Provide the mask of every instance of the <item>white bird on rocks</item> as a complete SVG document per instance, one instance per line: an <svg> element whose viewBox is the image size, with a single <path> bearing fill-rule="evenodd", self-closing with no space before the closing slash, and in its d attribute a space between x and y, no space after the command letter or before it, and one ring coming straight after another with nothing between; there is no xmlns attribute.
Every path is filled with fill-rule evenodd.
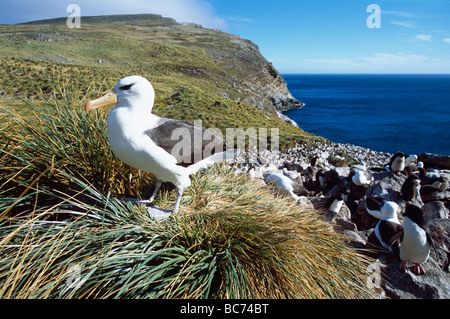
<svg viewBox="0 0 450 319"><path fill-rule="evenodd" d="M113 152L117 157L129 166L151 173L156 177L156 184L155 189L150 199L139 203L144 204L149 204L153 202L157 193L163 182L170 182L177 187L177 199L172 213L178 212L183 190L191 185L190 175L219 161L235 158L238 154L238 150L228 150L224 140L201 128L190 123L171 119L161 118L151 113L155 97L154 89L148 80L140 76L129 76L120 80L113 91L98 99L88 102L85 106L85 111L90 112L97 108L118 103L108 114L107 125L107 132L110 145Z"/></svg>
<svg viewBox="0 0 450 319"><path fill-rule="evenodd" d="M424 274L425 272L422 266L428 259L430 254L430 249L432 246L435 250L434 242L429 233L428 228L424 219L422 210L418 207L413 205L407 205L404 216L403 229L403 234L402 243L400 249L400 258L402 262L400 266L401 271L407 269L406 265L408 261L414 263L413 271L419 274Z"/></svg>
<svg viewBox="0 0 450 319"><path fill-rule="evenodd" d="M368 172L367 171L367 167L365 162L361 162L361 163L357 165L353 165L350 169L350 176L353 183L357 186L364 186L368 185L374 180L373 175Z"/></svg>
<svg viewBox="0 0 450 319"><path fill-rule="evenodd" d="M269 174L265 179L267 184L272 185L281 193L283 193L290 196L296 200L297 202L300 198L300 197L294 193L294 190L295 182L288 177L282 174L276 173L272 174Z"/></svg>
<svg viewBox="0 0 450 319"><path fill-rule="evenodd" d="M367 172L358 170L359 171L356 171L352 177L352 181L355 185L360 186L369 185L374 179L373 175Z"/></svg>
<svg viewBox="0 0 450 319"><path fill-rule="evenodd" d="M416 166L418 162L418 156L413 154L414 155L409 155L405 160L405 164L406 168L408 166Z"/></svg>
<svg viewBox="0 0 450 319"><path fill-rule="evenodd" d="M301 176L297 171L290 171L286 168L283 168L283 174L293 180L295 180Z"/></svg>
<svg viewBox="0 0 450 319"><path fill-rule="evenodd" d="M384 198L368 196L365 201L365 207L368 213L377 219L381 219L385 216L397 216L397 214L400 210L399 206L397 203L383 199Z"/></svg>
<svg viewBox="0 0 450 319"><path fill-rule="evenodd" d="M394 155L391 158L388 165L389 170L393 173L399 175L401 175L403 171L405 168L405 155L403 152L399 152Z"/></svg>
<svg viewBox="0 0 450 319"><path fill-rule="evenodd" d="M367 171L367 166L365 162L360 162L362 163L351 166L350 170L356 170Z"/></svg>
<svg viewBox="0 0 450 319"><path fill-rule="evenodd" d="M399 259L399 238L401 235L402 230L402 226L398 219L398 214L400 211L398 205L392 202L385 201L385 203L382 207L380 211L382 214L382 218L378 223L375 228L375 234L381 245L386 249L394 253L394 255ZM396 208L398 209L391 209Z"/></svg>

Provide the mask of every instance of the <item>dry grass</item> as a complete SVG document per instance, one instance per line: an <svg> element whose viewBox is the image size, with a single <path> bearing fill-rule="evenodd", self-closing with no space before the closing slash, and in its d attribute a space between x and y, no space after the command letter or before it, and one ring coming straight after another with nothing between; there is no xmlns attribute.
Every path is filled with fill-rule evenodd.
<svg viewBox="0 0 450 319"><path fill-rule="evenodd" d="M83 196L44 192L59 199L60 203L52 207L35 209L33 217L4 219L1 227L0 255L2 259L0 278L3 284L0 293L1 298L363 298L372 296L365 284L368 260L344 244L343 240L320 221L316 212L307 210L285 198L276 196L267 188L260 188L245 176L234 177L234 173L218 165L195 176L191 187L183 199L181 213L160 224L151 219L138 208L101 194L85 183L76 181ZM68 282L73 274L68 270L70 265L78 265L83 283L81 287L71 288ZM174 193L167 191L158 198L159 206L172 205ZM39 196L39 189L33 189L34 196ZM65 218L54 218L64 213Z"/></svg>
<svg viewBox="0 0 450 319"><path fill-rule="evenodd" d="M237 176L224 166L217 165L196 175L182 200L180 213L164 222L157 222L147 216L144 210L116 198L125 194L140 196L141 187L149 188L153 177L128 168L113 156L109 148L105 132L105 114L85 115L79 102L68 95L64 101L44 101L42 106L30 105L30 114L3 107L0 129L0 186L0 298L363 298L372 297L372 293L366 286L368 260L351 248L320 219L317 213L297 205L287 198L277 196L267 188L258 186L245 175ZM159 207L173 208L175 194L171 188L165 187L155 202ZM80 285L71 285L78 274L81 279Z"/></svg>

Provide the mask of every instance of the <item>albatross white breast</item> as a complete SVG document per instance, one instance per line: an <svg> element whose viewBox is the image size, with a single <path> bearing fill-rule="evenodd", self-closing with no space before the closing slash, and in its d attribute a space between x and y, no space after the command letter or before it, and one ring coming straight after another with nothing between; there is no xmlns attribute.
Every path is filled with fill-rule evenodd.
<svg viewBox="0 0 450 319"><path fill-rule="evenodd" d="M90 112L97 108L117 103L115 107L109 112L107 122L107 132L110 145L113 152L119 159L130 166L153 174L157 180L155 189L150 199L139 203L147 204L152 203L163 182L170 182L177 187L177 198L173 213L178 211L183 190L191 185L190 175L219 161L232 159L237 156L238 151L234 149L228 150L224 140L199 127L187 122L162 118L151 113L155 97L154 89L149 81L139 76L130 76L120 80L113 91L100 98L89 102L85 106L85 111ZM194 139L200 137L201 141Z"/></svg>

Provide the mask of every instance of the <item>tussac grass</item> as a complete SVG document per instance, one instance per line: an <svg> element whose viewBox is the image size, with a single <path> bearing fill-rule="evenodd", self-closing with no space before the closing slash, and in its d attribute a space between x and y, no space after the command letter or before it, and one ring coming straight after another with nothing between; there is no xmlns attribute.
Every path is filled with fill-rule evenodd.
<svg viewBox="0 0 450 319"><path fill-rule="evenodd" d="M34 25L0 26L1 85L0 126L0 298L363 298L372 296L365 286L368 260L350 248L320 220L316 212L307 210L256 185L244 175L235 177L233 172L219 165L195 175L182 200L180 214L160 223L150 219L142 209L118 199L125 196L147 198L151 192L152 176L128 167L114 157L109 147L105 130L107 109L86 115L82 107L85 102L111 89L121 77L132 74L144 75L154 84L157 96L154 111L157 115L192 121L202 119L204 127L279 128L281 147L316 138L242 102L227 80L228 74L204 53L214 45L222 48L233 48L229 37L209 39L207 30L191 35L163 32L164 27L171 21L136 23L132 26L112 25L103 20L95 25L83 24L83 29L70 31L52 23L39 27L39 35L56 39L53 43L37 39ZM159 207L172 209L175 199L173 189L166 186L155 200ZM77 273L81 275L81 285L71 285Z"/></svg>
<svg viewBox="0 0 450 319"><path fill-rule="evenodd" d="M306 210L283 198L276 198L268 189L256 187L245 175L234 178L234 174L219 165L196 176L183 204L181 213L161 224L151 220L141 211L114 198L102 195L86 183L76 181L85 196L94 204L88 205L82 200L56 192L52 195L63 200L60 204L50 207L34 209L32 217L6 219L1 226L2 236L0 243L2 262L0 277L3 283L0 293L2 298L353 298L370 297L370 292L365 287L367 261L345 245L341 239L319 220L315 212ZM80 268L81 286L69 286L73 274L69 269L75 265ZM73 216L72 220L55 221L52 216L62 213ZM39 196L36 189L34 196Z"/></svg>
<svg viewBox="0 0 450 319"><path fill-rule="evenodd" d="M0 298L364 298L372 296L366 285L368 259L345 245L343 240L321 221L317 212L308 210L272 193L269 188L257 186L245 175L234 176L233 172L218 164L193 176L192 186L186 190L182 200L180 213L161 223L151 220L142 209L120 200L116 196L129 193L138 197L144 186L147 191L153 177L127 167L111 154L105 131L105 113L85 114L77 98L78 92L71 95L65 89L65 99L44 100L40 106L28 105L33 112L24 114L4 107L2 113L0 163L1 174L0 213ZM173 208L175 196L172 188L164 188L156 200L158 207ZM81 285L72 285L76 272L77 268L82 280Z"/></svg>

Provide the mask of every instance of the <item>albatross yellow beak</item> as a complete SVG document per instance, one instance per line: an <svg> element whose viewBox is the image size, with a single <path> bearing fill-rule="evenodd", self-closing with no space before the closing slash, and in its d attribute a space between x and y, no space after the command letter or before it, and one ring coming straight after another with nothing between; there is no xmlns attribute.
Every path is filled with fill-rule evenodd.
<svg viewBox="0 0 450 319"><path fill-rule="evenodd" d="M90 112L98 108L106 106L117 103L117 97L115 93L114 92L110 92L105 95L97 99L88 102L85 106L85 108L86 112Z"/></svg>

